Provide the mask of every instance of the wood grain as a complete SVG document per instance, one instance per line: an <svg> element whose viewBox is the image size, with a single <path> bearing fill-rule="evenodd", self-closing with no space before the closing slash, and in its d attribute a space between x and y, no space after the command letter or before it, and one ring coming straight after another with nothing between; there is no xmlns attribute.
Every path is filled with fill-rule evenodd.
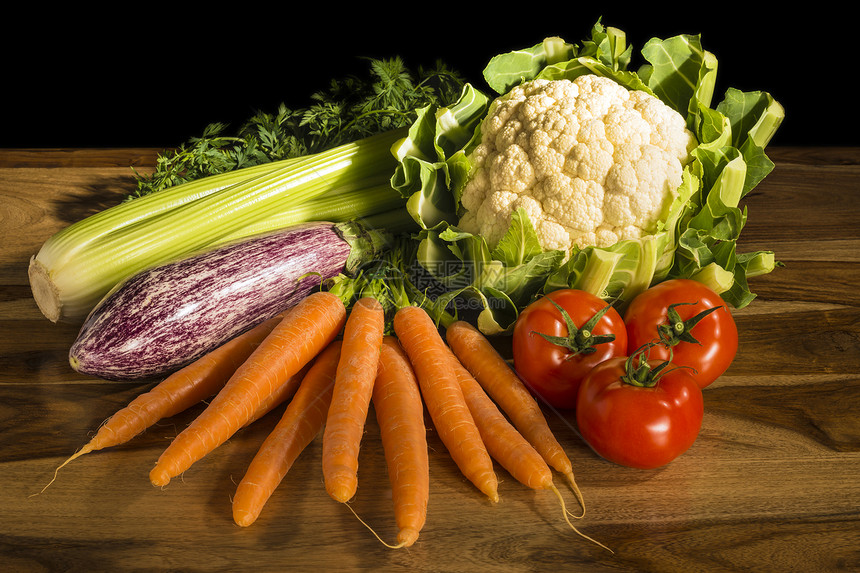
<svg viewBox="0 0 860 573"><path fill-rule="evenodd" d="M860 148L777 148L770 151L776 170L745 200L750 215L739 250L773 249L784 267L751 282L758 299L735 314L741 335L739 355L727 373L705 391L706 414L700 437L691 450L664 469L644 471L618 467L599 459L579 438L571 414L547 411L547 418L572 459L589 508L581 530L615 550L613 555L573 534L561 518L557 499L525 489L499 469L501 502L493 506L462 478L431 428L431 498L427 524L418 543L407 551L385 549L348 509L328 498L322 484L319 438L303 454L255 524L242 530L231 523L230 497L248 462L276 419L276 412L244 430L161 491L149 485L147 474L169 439L194 417L195 409L162 423L124 446L83 457L67 467L44 493L34 496L51 478L54 468L81 446L100 423L146 387L136 383L109 383L73 373L66 360L77 326L47 323L31 300L26 275L27 262L51 232L119 200L135 187L131 169L150 170L157 150L0 150L0 457L0 561L3 571L399 571L440 572L597 571L847 571L860 569L860 369L860 165ZM361 454L359 491L351 506L388 541L395 535L389 487L375 419L370 416Z"/></svg>

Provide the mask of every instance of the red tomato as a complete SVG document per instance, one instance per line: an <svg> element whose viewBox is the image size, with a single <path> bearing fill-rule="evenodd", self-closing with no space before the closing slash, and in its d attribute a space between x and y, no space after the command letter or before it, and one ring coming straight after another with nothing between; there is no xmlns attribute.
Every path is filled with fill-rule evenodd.
<svg viewBox="0 0 860 573"><path fill-rule="evenodd" d="M674 279L659 283L640 294L629 305L624 316L628 334L628 352L633 353L643 345L663 337L668 345L652 348L650 358L669 360L671 346L671 360L674 364L691 368L700 388L705 388L725 372L736 356L738 344L738 331L730 310L720 296L704 284L688 279ZM714 309L697 322L693 319L709 309Z"/></svg>
<svg viewBox="0 0 860 573"><path fill-rule="evenodd" d="M638 376L645 380L644 385L636 385L625 381L628 371L626 357L615 357L597 366L581 383L576 412L577 425L583 438L597 454L609 461L625 466L642 469L653 469L667 464L689 449L699 435L704 411L702 392L689 370L658 360L648 360L647 376ZM655 370L661 364L667 365L663 371L653 377Z"/></svg>
<svg viewBox="0 0 860 573"><path fill-rule="evenodd" d="M515 369L532 392L554 407L562 409L573 409L576 405L576 398L580 382L594 366L614 356L627 354L626 328L619 313L600 298L585 291L573 289L561 289L547 294L526 307L517 319L512 336L512 350ZM560 308L564 310L572 323L570 329Z"/></svg>

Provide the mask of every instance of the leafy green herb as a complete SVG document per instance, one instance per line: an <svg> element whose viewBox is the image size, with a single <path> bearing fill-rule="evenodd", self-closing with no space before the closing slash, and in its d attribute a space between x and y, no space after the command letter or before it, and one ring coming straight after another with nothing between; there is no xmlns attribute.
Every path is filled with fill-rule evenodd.
<svg viewBox="0 0 860 573"><path fill-rule="evenodd" d="M417 110L428 105L445 106L458 99L465 82L458 72L437 61L434 68L410 70L399 56L388 59L368 59L369 69L367 78L352 76L332 81L326 89L312 94L306 107L292 108L282 103L275 112L258 112L243 123L235 133L230 133L228 124L216 123L209 124L200 136L191 138L176 149L163 152L158 156L155 171L149 175L136 174L137 188L129 199L146 195L176 185L208 176L278 160L298 157L327 150L339 145L382 132L411 125L416 119Z"/></svg>

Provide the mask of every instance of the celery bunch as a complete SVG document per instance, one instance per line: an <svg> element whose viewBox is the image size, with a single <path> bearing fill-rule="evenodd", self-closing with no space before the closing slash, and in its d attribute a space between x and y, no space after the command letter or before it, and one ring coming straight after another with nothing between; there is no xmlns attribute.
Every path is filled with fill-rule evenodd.
<svg viewBox="0 0 860 573"><path fill-rule="evenodd" d="M391 149L415 118L415 110L428 104L444 104L457 95L462 84L457 74L440 65L436 69L412 74L398 57L390 60L371 60L371 80L348 78L313 96L313 105L292 111L283 106L275 115L258 114L243 126L235 137L223 136L224 125L211 125L203 136L169 154L161 155L155 174L138 180L138 191L126 201L73 224L50 237L30 260L29 275L34 299L44 315L52 321L80 322L117 283L143 269L229 242L303 222L359 220L400 230L413 224L404 208L405 200L389 183L397 163Z"/></svg>

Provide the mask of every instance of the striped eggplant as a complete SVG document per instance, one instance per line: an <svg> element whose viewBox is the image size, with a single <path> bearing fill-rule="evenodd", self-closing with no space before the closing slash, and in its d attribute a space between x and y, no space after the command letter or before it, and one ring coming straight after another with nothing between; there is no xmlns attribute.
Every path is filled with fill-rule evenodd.
<svg viewBox="0 0 860 573"><path fill-rule="evenodd" d="M70 350L70 364L75 371L109 380L144 380L163 376L189 363L242 332L292 306L323 282L340 274L354 272L361 264L374 258L386 247L386 234L367 229L356 223L315 222L257 236L147 269L122 282L109 292L89 314Z"/></svg>

